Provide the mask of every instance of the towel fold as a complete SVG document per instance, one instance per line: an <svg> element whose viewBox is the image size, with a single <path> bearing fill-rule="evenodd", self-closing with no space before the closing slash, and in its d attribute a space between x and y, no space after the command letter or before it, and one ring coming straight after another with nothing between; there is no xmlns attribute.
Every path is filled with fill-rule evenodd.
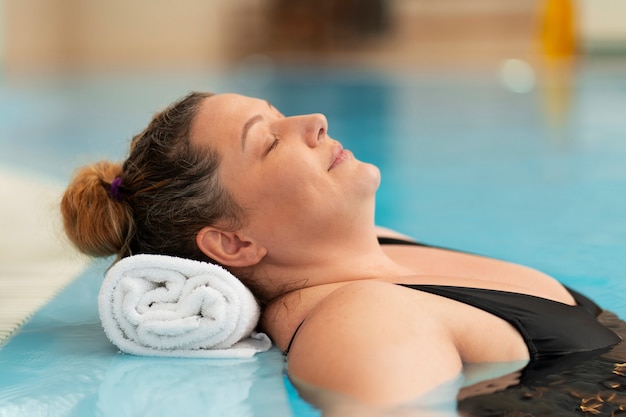
<svg viewBox="0 0 626 417"><path fill-rule="evenodd" d="M98 299L99 312L104 330L111 342L124 352L137 355L150 356L235 358L250 357L271 347L271 342L265 334L254 331L260 317L260 308L252 293L235 277L222 267L204 262L161 255L134 255L121 260L109 269L102 284Z"/></svg>

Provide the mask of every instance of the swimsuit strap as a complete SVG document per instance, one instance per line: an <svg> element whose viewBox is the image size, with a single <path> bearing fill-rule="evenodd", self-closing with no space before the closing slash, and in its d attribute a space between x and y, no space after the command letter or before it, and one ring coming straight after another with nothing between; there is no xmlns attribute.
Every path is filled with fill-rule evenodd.
<svg viewBox="0 0 626 417"><path fill-rule="evenodd" d="M378 240L379 244L384 245L389 245L393 244L398 245L407 245L427 247L433 247L430 245L406 239L397 238L389 237L378 237Z"/></svg>
<svg viewBox="0 0 626 417"><path fill-rule="evenodd" d="M463 251L446 247L428 244L411 240L409 239L390 237L378 237L378 241L380 245L401 245L416 246L425 248L438 249L447 251L472 255L477 256L481 256L481 255L467 251Z"/></svg>

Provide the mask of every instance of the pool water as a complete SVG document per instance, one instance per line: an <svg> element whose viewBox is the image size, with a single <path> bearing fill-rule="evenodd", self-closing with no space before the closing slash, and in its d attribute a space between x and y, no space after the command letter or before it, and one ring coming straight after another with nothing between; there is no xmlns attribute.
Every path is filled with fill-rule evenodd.
<svg viewBox="0 0 626 417"><path fill-rule="evenodd" d="M626 244L626 65L618 63L581 62L573 69L556 75L539 72L534 90L518 94L504 84L497 70L459 73L392 72L315 68L282 68L205 73L150 76L118 75L5 82L0 85L0 165L22 172L32 173L65 183L75 166L104 158L122 160L130 137L146 125L151 114L192 89L242 93L265 98L286 114L321 112L329 119L329 133L360 158L381 167L382 181L377 200L377 223L400 230L424 242L480 253L532 266L553 275L622 317L626 317L626 282L623 278ZM320 413L301 400L284 375L284 359L276 349L256 356L253 360L226 361L141 358L118 354L105 337L97 317L95 297L108 262L97 261L36 315L0 349L0 416L138 416L316 416Z"/></svg>

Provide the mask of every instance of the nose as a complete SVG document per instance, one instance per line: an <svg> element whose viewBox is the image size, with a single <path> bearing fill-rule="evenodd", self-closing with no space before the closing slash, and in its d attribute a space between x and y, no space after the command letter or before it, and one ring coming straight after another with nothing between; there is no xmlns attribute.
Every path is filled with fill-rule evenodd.
<svg viewBox="0 0 626 417"><path fill-rule="evenodd" d="M326 117L322 114L317 113L315 114L311 114L300 116L296 116L300 118L300 128L303 139L309 147L317 147L322 140L326 137L328 129L328 123Z"/></svg>

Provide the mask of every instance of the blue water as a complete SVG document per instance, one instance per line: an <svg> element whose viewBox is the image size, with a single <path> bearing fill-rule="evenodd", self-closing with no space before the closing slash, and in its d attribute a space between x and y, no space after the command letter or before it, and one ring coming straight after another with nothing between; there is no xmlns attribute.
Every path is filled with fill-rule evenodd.
<svg viewBox="0 0 626 417"><path fill-rule="evenodd" d="M403 231L425 242L485 254L537 267L590 296L607 308L626 318L626 282L623 278L626 248L626 65L582 62L572 73L560 75L558 90L539 74L537 88L526 94L514 93L502 85L495 70L467 73L382 72L342 69L275 69L275 73L247 71L144 76L117 75L13 81L3 80L0 87L0 166L65 183L74 167L103 158L123 159L131 135L143 129L152 113L190 90L232 91L266 98L285 113L322 112L328 116L330 133L360 158L378 164L384 176L378 196L377 223ZM283 358L276 349L256 356L255 360L230 362L132 357L118 354L108 342L98 323L95 298L106 263L96 262L68 288L41 310L0 350L0 417L9 416L223 416L306 416L318 414L299 399L283 376Z"/></svg>

